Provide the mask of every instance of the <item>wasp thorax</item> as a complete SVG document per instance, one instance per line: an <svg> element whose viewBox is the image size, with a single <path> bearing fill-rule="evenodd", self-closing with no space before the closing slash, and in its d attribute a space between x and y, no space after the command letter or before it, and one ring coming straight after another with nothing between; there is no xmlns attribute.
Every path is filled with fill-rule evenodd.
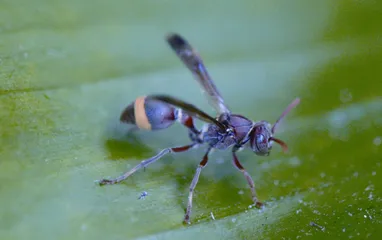
<svg viewBox="0 0 382 240"><path fill-rule="evenodd" d="M265 121L264 121L257 123L253 129L250 135L250 144L253 151L258 155L269 155L269 153L272 148L272 143L271 139L272 137L271 126L272 125Z"/></svg>

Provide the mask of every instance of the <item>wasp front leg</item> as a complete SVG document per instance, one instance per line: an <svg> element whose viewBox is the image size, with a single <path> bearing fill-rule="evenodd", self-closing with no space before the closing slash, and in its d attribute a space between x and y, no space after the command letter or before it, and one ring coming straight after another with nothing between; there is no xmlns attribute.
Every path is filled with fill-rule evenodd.
<svg viewBox="0 0 382 240"><path fill-rule="evenodd" d="M253 202L257 208L261 208L265 205L263 203L258 200L258 197L256 191L254 182L252 178L246 170L242 165L237 157L236 152L238 149L238 147L234 147L233 151L232 152L233 159L232 160L233 165L240 171L241 171L246 179L251 191L251 194Z"/></svg>

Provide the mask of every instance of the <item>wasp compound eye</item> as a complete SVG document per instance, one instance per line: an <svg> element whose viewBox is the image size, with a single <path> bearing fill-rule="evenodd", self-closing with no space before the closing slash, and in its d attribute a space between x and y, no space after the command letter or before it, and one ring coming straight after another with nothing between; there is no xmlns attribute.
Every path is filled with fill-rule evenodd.
<svg viewBox="0 0 382 240"><path fill-rule="evenodd" d="M255 140L256 140L255 142L256 146L259 151L264 153L268 152L268 141L263 134L259 134L261 135L257 135Z"/></svg>

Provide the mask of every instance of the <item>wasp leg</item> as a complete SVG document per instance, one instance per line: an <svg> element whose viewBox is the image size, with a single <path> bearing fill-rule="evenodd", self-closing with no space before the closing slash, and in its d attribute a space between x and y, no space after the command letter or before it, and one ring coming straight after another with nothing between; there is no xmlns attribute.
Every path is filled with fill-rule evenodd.
<svg viewBox="0 0 382 240"><path fill-rule="evenodd" d="M144 160L133 168L116 178L112 179L103 179L98 182L101 185L105 185L116 184L124 180L140 169L146 167L150 164L155 162L161 158L165 155L169 153L183 152L188 150L196 145L195 143L192 144L180 147L168 148L164 149L161 151L156 155L148 159Z"/></svg>
<svg viewBox="0 0 382 240"><path fill-rule="evenodd" d="M191 116L187 116L187 115L181 118L183 119L180 120L182 124L188 128L189 130L195 134L199 134L200 133L196 128L194 124L193 118Z"/></svg>
<svg viewBox="0 0 382 240"><path fill-rule="evenodd" d="M235 148L232 152L233 156L233 161L232 161L235 167L242 172L246 179L251 190L252 198L252 199L254 203L257 208L261 208L263 205L264 204L259 201L258 200L254 182L252 178L242 165L238 159L235 152L236 152L236 150Z"/></svg>
<svg viewBox="0 0 382 240"><path fill-rule="evenodd" d="M187 209L185 214L184 221L185 224L190 224L190 221L189 221L191 213L192 207L193 193L199 179L199 178L201 171L206 165L208 161L208 155L211 149L210 147L205 154L197 169L190 186L189 192Z"/></svg>

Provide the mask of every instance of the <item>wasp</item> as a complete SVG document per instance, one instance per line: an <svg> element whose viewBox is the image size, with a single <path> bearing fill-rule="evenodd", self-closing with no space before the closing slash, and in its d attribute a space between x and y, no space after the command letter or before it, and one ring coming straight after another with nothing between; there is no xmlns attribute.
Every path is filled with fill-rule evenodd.
<svg viewBox="0 0 382 240"><path fill-rule="evenodd" d="M253 202L256 207L260 208L264 205L259 200L256 191L254 181L237 157L237 152L248 146L257 156L268 156L274 142L280 145L285 153L288 149L287 144L274 136L276 129L281 121L290 110L300 103L299 97L293 100L273 125L265 120L253 121L241 115L232 113L225 103L209 74L206 67L197 51L180 34L173 33L166 35L166 41L179 58L192 73L201 86L208 98L210 103L217 113L214 118L195 106L178 98L161 94L155 94L139 97L124 109L120 117L121 123L133 124L136 129L153 131L165 129L178 122L187 127L190 140L190 144L181 146L165 148L151 158L144 160L128 171L113 179L103 179L99 181L100 185L116 184L126 179L137 171L157 161L167 154L173 153L184 152L202 145L207 145L207 149L196 169L194 176L189 188L187 208L184 217L184 224L190 224L190 220L194 191L203 168L207 165L210 152L214 149L222 150L231 149L233 165L242 173L249 185ZM202 129L197 129L194 124L195 118L205 123Z"/></svg>

